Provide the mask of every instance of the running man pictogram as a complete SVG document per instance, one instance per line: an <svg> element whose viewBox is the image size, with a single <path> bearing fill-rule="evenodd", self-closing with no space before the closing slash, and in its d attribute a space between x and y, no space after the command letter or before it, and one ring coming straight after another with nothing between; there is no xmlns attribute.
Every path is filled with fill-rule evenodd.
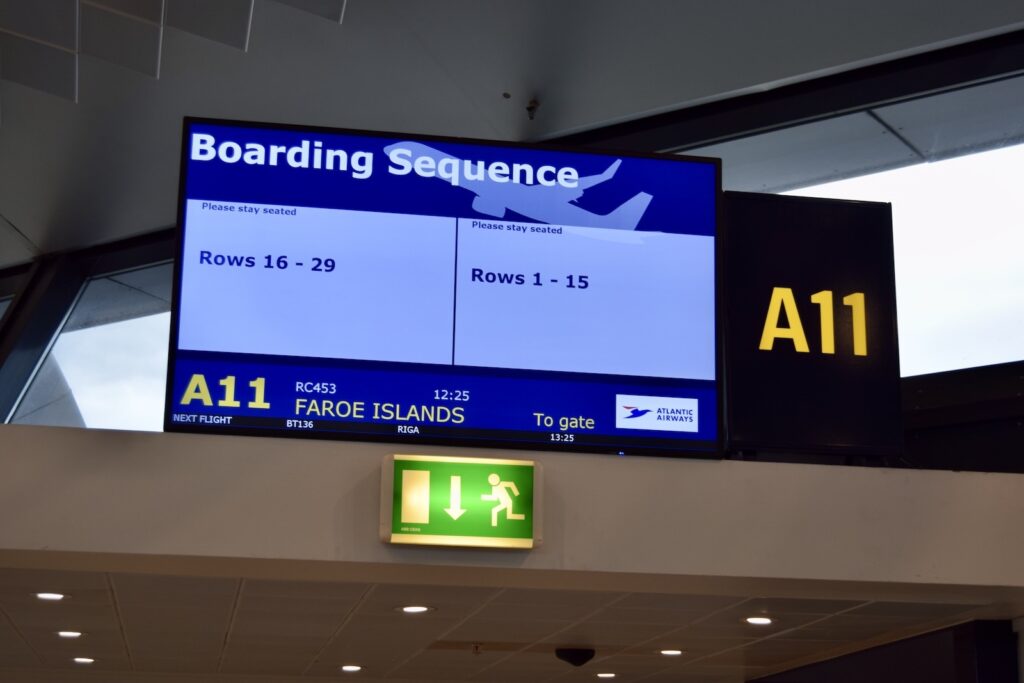
<svg viewBox="0 0 1024 683"><path fill-rule="evenodd" d="M492 520L491 525L495 528L498 524L498 513L505 509L507 520L525 520L525 514L512 512L514 503L512 496L518 497L520 494L514 482L508 481L502 481L497 473L491 473L488 478L488 482L492 488L491 494L481 494L482 500L496 501L500 503L492 509L491 514Z"/></svg>

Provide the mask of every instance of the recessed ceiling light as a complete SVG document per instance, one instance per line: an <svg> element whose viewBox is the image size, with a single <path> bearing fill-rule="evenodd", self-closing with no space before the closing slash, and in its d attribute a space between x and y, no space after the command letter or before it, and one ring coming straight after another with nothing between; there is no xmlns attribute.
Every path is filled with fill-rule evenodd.
<svg viewBox="0 0 1024 683"><path fill-rule="evenodd" d="M432 610L432 608L427 606L419 605L410 605L408 606L404 606L400 608L402 612L409 614L418 614L427 612Z"/></svg>
<svg viewBox="0 0 1024 683"><path fill-rule="evenodd" d="M597 676L599 678L606 679L615 678L617 674L613 673L598 673Z"/></svg>
<svg viewBox="0 0 1024 683"><path fill-rule="evenodd" d="M340 667L340 670L347 673L353 673L358 672L362 670L362 666L358 665L348 664L350 665L344 665Z"/></svg>
<svg viewBox="0 0 1024 683"><path fill-rule="evenodd" d="M74 631L58 631L57 634L60 638L71 639L75 639L80 637L83 635L82 632Z"/></svg>
<svg viewBox="0 0 1024 683"><path fill-rule="evenodd" d="M59 601L65 598L64 594L49 592L41 592L35 594L37 599L47 601Z"/></svg>
<svg viewBox="0 0 1024 683"><path fill-rule="evenodd" d="M93 658L83 657L76 657L72 660L78 664L91 664L95 661Z"/></svg>
<svg viewBox="0 0 1024 683"><path fill-rule="evenodd" d="M773 623L773 619L766 617L747 617L746 622L752 625L769 625Z"/></svg>
<svg viewBox="0 0 1024 683"><path fill-rule="evenodd" d="M664 649L660 650L660 654L667 656L679 656L683 654L683 650L673 649Z"/></svg>

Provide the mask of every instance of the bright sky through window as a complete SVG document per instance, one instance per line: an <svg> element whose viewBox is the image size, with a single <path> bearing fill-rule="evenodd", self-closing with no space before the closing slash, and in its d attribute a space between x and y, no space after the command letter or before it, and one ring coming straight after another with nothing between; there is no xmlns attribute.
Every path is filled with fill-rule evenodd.
<svg viewBox="0 0 1024 683"><path fill-rule="evenodd" d="M1020 360L1024 359L1024 192L1020 189L1024 171L1024 144L1012 147L829 183L787 192L794 195L889 202L893 205L894 243L901 374L907 376Z"/></svg>
<svg viewBox="0 0 1024 683"><path fill-rule="evenodd" d="M162 313L84 329L62 334L55 345L54 353L87 427L149 431L161 431L168 346L170 313Z"/></svg>

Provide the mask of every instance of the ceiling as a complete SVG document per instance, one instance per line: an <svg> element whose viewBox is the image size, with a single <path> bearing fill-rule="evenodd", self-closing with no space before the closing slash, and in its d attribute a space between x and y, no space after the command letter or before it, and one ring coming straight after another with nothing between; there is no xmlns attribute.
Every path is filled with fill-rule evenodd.
<svg viewBox="0 0 1024 683"><path fill-rule="evenodd" d="M1024 141L1024 77L1014 77L831 118L711 145L688 149L685 153L721 158L723 162L723 185L726 190L778 192L923 162L932 162Z"/></svg>
<svg viewBox="0 0 1024 683"><path fill-rule="evenodd" d="M260 680L282 682L323 678L387 680L421 683L442 681L557 682L593 681L597 672L615 672L617 682L726 683L740 681L970 619L979 609L978 603L906 602L712 595L368 583L286 581L0 568L0 677L7 681L200 681L207 683ZM557 646L593 647L598 654L590 663L576 670L553 656ZM395 609L413 603L435 608L424 615L406 615ZM777 620L771 626L746 625L745 617L764 614ZM67 594L62 602L39 601L34 594L43 591ZM74 641L56 637L57 630L77 630L86 635ZM359 674L343 674L337 669L347 663L365 667ZM685 654L671 658L658 653L667 648L682 649ZM95 659L92 665L74 664L77 655Z"/></svg>
<svg viewBox="0 0 1024 683"><path fill-rule="evenodd" d="M174 223L182 115L192 115L517 140L537 140L782 85L1005 32L1024 26L1024 6L1015 0L969 5L953 0L866 0L856 3L700 1L526 0L435 0L427 4L385 0L50 0L44 3L0 0L0 267L25 262L40 254L104 243L166 227ZM534 97L541 103L531 121L525 107Z"/></svg>

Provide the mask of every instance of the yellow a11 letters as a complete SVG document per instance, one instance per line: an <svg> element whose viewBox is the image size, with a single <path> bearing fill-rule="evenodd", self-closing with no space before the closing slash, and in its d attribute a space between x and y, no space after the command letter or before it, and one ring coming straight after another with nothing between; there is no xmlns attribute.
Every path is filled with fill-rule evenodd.
<svg viewBox="0 0 1024 683"><path fill-rule="evenodd" d="M791 340L797 353L809 353L810 349L792 288L774 286L769 304L761 337L758 348L764 351L773 351L776 340ZM835 354L835 334L833 293L830 289L811 294L810 301L819 307L821 332L821 354ZM857 356L867 356L866 300L864 293L856 292L843 297L842 301L844 305L851 308L853 327L853 353ZM785 311L786 325L780 325L780 315Z"/></svg>

